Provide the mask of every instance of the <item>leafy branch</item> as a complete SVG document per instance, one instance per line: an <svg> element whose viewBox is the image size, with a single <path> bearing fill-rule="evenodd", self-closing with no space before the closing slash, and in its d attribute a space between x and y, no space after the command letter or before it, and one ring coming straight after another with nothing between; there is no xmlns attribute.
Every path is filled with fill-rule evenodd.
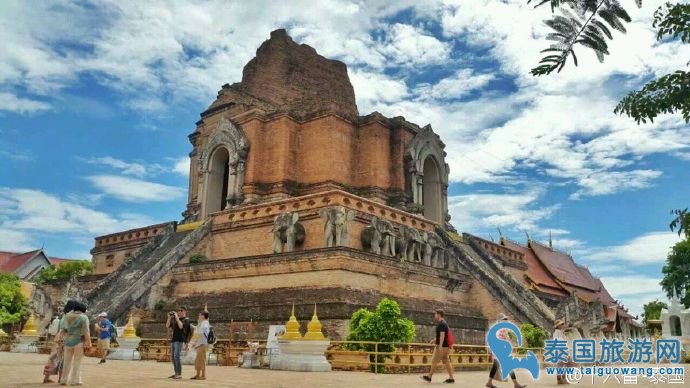
<svg viewBox="0 0 690 388"><path fill-rule="evenodd" d="M555 71L560 72L567 62L568 58L572 56L574 64L578 65L574 49L577 44L592 49L601 63L606 55L609 55L607 39L613 39L611 29L626 33L625 23L631 22L630 16L617 0L542 0L534 6L536 7L549 3L554 14L552 18L544 22L554 31L547 35L547 39L555 42L548 48L541 51L548 54L541 59L538 66L531 70L531 74L535 76L548 75ZM641 0L637 0L636 4L641 5ZM560 10L560 14L555 14L557 9ZM528 4L533 1L528 0Z"/></svg>
<svg viewBox="0 0 690 388"><path fill-rule="evenodd" d="M615 114L624 114L635 119L637 123L648 121L652 122L657 115L664 113L672 114L680 111L686 123L690 121L690 72L679 70L673 73L667 74L649 82L638 91L632 91L621 100L614 110ZM653 27L657 29L657 40L660 41L666 38L679 39L684 43L690 43L690 4L675 4L667 3L658 8L654 15Z"/></svg>

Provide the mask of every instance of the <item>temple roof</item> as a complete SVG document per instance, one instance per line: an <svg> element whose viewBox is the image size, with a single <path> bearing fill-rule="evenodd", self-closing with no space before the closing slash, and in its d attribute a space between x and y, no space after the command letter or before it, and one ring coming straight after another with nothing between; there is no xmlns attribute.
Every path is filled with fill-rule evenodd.
<svg viewBox="0 0 690 388"><path fill-rule="evenodd" d="M26 252L14 252L0 251L0 272L7 273L14 273L33 258L42 252L51 264L58 266L66 262L73 261L75 260L47 256L41 248Z"/></svg>
<svg viewBox="0 0 690 388"><path fill-rule="evenodd" d="M518 252L522 253L524 261L528 268L525 272L525 279L522 280L529 286L534 285L538 287L538 291L558 296L567 296L569 292L559 285L534 254L532 250L525 246L503 238L501 241L504 246Z"/></svg>
<svg viewBox="0 0 690 388"><path fill-rule="evenodd" d="M0 272L9 273L13 273L20 268L27 262L33 258L37 253L41 251L40 249L22 253L12 252L5 252L7 251L0 252Z"/></svg>
<svg viewBox="0 0 690 388"><path fill-rule="evenodd" d="M530 241L529 246L534 252L537 257L550 273L559 281L567 285L587 291L597 293L600 287L588 270L583 271L583 267L577 265L571 256L548 247L534 241Z"/></svg>

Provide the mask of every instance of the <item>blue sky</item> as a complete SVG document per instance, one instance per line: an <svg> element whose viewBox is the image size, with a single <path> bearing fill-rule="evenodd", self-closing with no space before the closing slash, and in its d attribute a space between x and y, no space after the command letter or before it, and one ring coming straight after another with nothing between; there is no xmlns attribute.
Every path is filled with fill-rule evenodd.
<svg viewBox="0 0 690 388"><path fill-rule="evenodd" d="M580 67L569 66L559 75L536 79L528 75L546 44L542 22L550 10L534 10L522 1L386 1L356 2L334 0L321 2L251 2L109 2L67 1L57 4L6 1L0 4L0 143L0 250L27 250L43 245L52 256L86 258L96 235L178 218L186 202L188 135L222 84L240 81L242 68L273 29L286 28L293 38L347 64L361 115L377 110L389 116L400 115L423 126L430 122L446 143L451 172L450 211L457 229L496 239L498 226L506 236L524 243L526 233L545 242L551 232L556 247L569 252L603 279L613 294L637 312L641 304L661 295L658 284L665 254L678 237L668 231L669 209L687 207L690 177L690 128L677 117L663 116L653 124L640 125L611 113L619 97L654 76L684 67L690 50L676 42L655 43L650 18L658 4L646 1L643 9L629 8L633 19L626 35L617 34L610 48L612 55L601 65L589 51L579 50Z"/></svg>

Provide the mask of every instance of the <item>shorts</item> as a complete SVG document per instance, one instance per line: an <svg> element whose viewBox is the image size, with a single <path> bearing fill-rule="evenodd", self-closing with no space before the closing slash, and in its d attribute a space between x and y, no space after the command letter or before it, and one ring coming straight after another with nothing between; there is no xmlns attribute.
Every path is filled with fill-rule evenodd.
<svg viewBox="0 0 690 388"><path fill-rule="evenodd" d="M438 362L440 361L445 364L449 362L449 348L447 347L436 347L433 354L432 358L432 362Z"/></svg>
<svg viewBox="0 0 690 388"><path fill-rule="evenodd" d="M97 348L100 350L109 350L110 340L110 338L104 339L100 339L99 337L97 344Z"/></svg>

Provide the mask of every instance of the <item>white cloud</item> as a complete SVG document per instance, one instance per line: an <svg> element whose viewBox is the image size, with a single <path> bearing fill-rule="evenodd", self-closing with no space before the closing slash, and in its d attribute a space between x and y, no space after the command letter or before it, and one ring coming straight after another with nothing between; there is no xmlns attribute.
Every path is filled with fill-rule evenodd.
<svg viewBox="0 0 690 388"><path fill-rule="evenodd" d="M97 157L85 159L86 162L92 164L99 164L108 166L118 170L122 173L126 175L133 175L139 177L145 176L149 174L148 168L149 166L140 163L132 162L127 162L108 156L104 157Z"/></svg>
<svg viewBox="0 0 690 388"><path fill-rule="evenodd" d="M26 252L36 248L29 234L24 231L16 230L4 227L0 227L0 251L19 252Z"/></svg>
<svg viewBox="0 0 690 388"><path fill-rule="evenodd" d="M29 233L45 232L52 233L86 234L92 237L95 234L104 234L152 224L156 222L145 216L128 213L113 216L103 212L89 208L79 203L63 200L56 196L41 191L28 189L0 188L0 229L11 231L2 238L9 239L1 244L7 245L28 246L33 240Z"/></svg>
<svg viewBox="0 0 690 388"><path fill-rule="evenodd" d="M38 112L47 110L51 108L50 104L42 101L33 100L25 98L20 98L13 94L5 92L0 92L0 111L6 111L24 114Z"/></svg>
<svg viewBox="0 0 690 388"><path fill-rule="evenodd" d="M190 164L190 158L187 156L179 158L175 162L173 168L173 172L174 172L183 176L189 176Z"/></svg>
<svg viewBox="0 0 690 388"><path fill-rule="evenodd" d="M421 99L444 100L450 100L457 99L466 95L475 90L485 87L491 80L495 79L494 74L475 74L472 69L461 69L451 76L446 78L441 79L438 83L432 85L426 84L418 85L416 91L419 95Z"/></svg>
<svg viewBox="0 0 690 388"><path fill-rule="evenodd" d="M110 196L126 201L140 201L163 202L179 199L185 195L186 190L181 188L122 176L108 175L94 175L86 178L104 193Z"/></svg>
<svg viewBox="0 0 690 388"><path fill-rule="evenodd" d="M512 229L521 233L525 230L529 232L536 228L538 223L548 218L558 209L558 205L546 206L538 206L537 202L543 196L543 190L532 189L520 193L508 194L484 193L471 194L452 196L448 198L448 202L452 223L463 230L472 232L476 230L500 227L504 230Z"/></svg>
<svg viewBox="0 0 690 388"><path fill-rule="evenodd" d="M595 262L605 262L614 260L618 262L622 262L641 265L648 264L663 263L665 260L672 246L681 239L676 233L668 232L650 232L631 239L620 245L590 248L586 251L582 251L582 256L586 259Z"/></svg>
<svg viewBox="0 0 690 388"><path fill-rule="evenodd" d="M439 40L425 31L421 28L405 24L398 23L391 26L387 32L388 36L382 51L393 61L401 65L408 66L420 66L444 63L449 59L451 49L450 44Z"/></svg>
<svg viewBox="0 0 690 388"><path fill-rule="evenodd" d="M660 285L661 278L648 277L639 275L631 275L629 276L610 276L602 277L601 279L607 290L613 297L621 302L629 311L633 315L638 315L640 319L643 311L642 306L647 303L656 299L665 300L665 295Z"/></svg>

